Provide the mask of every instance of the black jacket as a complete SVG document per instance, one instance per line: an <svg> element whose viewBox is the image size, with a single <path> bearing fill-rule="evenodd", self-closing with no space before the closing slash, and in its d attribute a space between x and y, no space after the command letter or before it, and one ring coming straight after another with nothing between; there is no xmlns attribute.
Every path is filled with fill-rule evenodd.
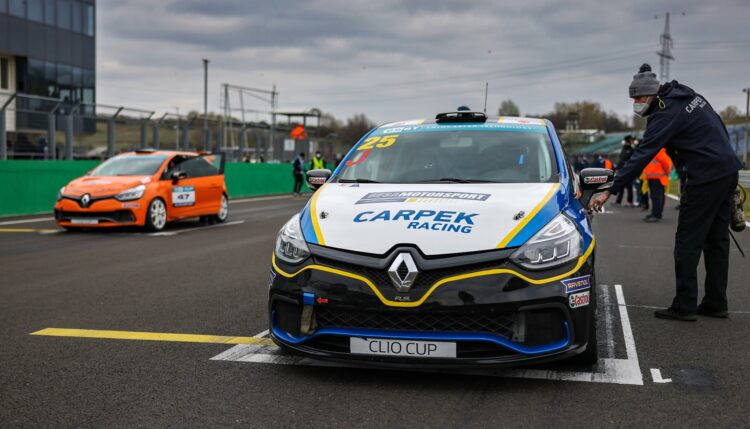
<svg viewBox="0 0 750 429"><path fill-rule="evenodd" d="M633 146L625 144L622 148L620 152L618 162L616 166L618 170L623 168L631 157L634 151Z"/></svg>
<svg viewBox="0 0 750 429"><path fill-rule="evenodd" d="M630 159L617 173L610 193L616 194L628 183L637 177L663 146L678 168L684 172L687 185L707 183L727 176L736 172L742 168L742 164L730 145L728 133L719 116L705 99L690 88L675 81L662 85L650 110L644 135L641 144L636 147Z"/></svg>

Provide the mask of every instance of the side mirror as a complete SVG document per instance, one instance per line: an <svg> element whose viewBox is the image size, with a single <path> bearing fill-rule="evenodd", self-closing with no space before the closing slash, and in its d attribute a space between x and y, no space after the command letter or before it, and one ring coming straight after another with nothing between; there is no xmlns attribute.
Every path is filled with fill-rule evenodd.
<svg viewBox="0 0 750 429"><path fill-rule="evenodd" d="M173 183L174 184L178 183L178 181L186 178L187 176L185 172L178 171L174 171L171 175L171 179Z"/></svg>
<svg viewBox="0 0 750 429"><path fill-rule="evenodd" d="M601 192L608 189L613 185L614 179L614 171L609 169L599 168L585 168L579 174L579 184L582 192L581 201L583 205L587 208L590 201L594 194Z"/></svg>
<svg viewBox="0 0 750 429"><path fill-rule="evenodd" d="M320 187L329 179L332 174L331 170L325 169L317 169L308 171L306 176L307 184L310 189L314 191Z"/></svg>

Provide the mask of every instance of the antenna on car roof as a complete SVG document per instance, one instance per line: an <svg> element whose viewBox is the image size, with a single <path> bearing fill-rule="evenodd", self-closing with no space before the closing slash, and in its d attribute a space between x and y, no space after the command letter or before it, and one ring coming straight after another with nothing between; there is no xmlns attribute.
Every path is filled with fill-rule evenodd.
<svg viewBox="0 0 750 429"><path fill-rule="evenodd" d="M483 113L484 112L486 114L487 103L488 89L488 82L486 82L485 91L484 109Z"/></svg>

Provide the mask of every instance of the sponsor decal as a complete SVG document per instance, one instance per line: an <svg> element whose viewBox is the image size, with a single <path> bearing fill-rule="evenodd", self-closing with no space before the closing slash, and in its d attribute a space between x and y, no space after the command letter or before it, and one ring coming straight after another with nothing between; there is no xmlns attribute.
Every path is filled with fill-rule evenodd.
<svg viewBox="0 0 750 429"><path fill-rule="evenodd" d="M566 287L566 293L571 293L580 291L585 290L590 288L590 275L583 276L564 280L560 281Z"/></svg>
<svg viewBox="0 0 750 429"><path fill-rule="evenodd" d="M140 204L138 203L123 203L122 206L124 208L132 208L136 209L140 208Z"/></svg>
<svg viewBox="0 0 750 429"><path fill-rule="evenodd" d="M321 177L309 177L308 180L310 184L317 185L321 185L325 183L326 179L327 178Z"/></svg>
<svg viewBox="0 0 750 429"><path fill-rule="evenodd" d="M195 202L195 188L192 186L177 186L173 187L172 194L172 202L174 207L194 206Z"/></svg>
<svg viewBox="0 0 750 429"><path fill-rule="evenodd" d="M113 183L111 181L103 180L94 180L90 181L85 181L86 185L108 185Z"/></svg>
<svg viewBox="0 0 750 429"><path fill-rule="evenodd" d="M577 293L569 296L569 305L571 309L573 309L589 305L590 295L589 290L584 292Z"/></svg>
<svg viewBox="0 0 750 429"><path fill-rule="evenodd" d="M438 201L444 199L480 201L485 201L491 196L489 194L458 192L422 191L407 191L403 192L386 192L368 193L354 204L384 203L393 202L423 202Z"/></svg>
<svg viewBox="0 0 750 429"><path fill-rule="evenodd" d="M587 176L589 177L584 177L584 183L587 184L597 184L606 183L608 178L608 176Z"/></svg>
<svg viewBox="0 0 750 429"><path fill-rule="evenodd" d="M269 288L272 286L273 282L275 279L277 275L273 269L270 270Z"/></svg>
<svg viewBox="0 0 750 429"><path fill-rule="evenodd" d="M685 109L687 113L691 113L697 108L704 108L707 104L707 102L701 97L700 96L696 96L685 108Z"/></svg>
<svg viewBox="0 0 750 429"><path fill-rule="evenodd" d="M396 211L386 210L377 212L373 211L366 211L358 213L353 220L356 223L369 222L400 222L404 224L406 229L425 230L447 232L455 232L465 234L471 233L475 223L474 218L480 215L477 213L471 213L451 211L419 210L400 210Z"/></svg>

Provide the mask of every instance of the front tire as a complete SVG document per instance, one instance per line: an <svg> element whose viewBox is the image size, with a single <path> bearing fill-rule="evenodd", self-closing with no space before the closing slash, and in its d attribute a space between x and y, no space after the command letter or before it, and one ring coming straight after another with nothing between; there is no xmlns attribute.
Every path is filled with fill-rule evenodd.
<svg viewBox="0 0 750 429"><path fill-rule="evenodd" d="M228 200L225 194L222 194L221 206L218 214L214 216L215 223L222 223L226 221L228 217L229 213Z"/></svg>
<svg viewBox="0 0 750 429"><path fill-rule="evenodd" d="M167 221L167 212L165 202L160 198L154 198L149 204L147 212L145 225L148 230L156 232L163 230Z"/></svg>

